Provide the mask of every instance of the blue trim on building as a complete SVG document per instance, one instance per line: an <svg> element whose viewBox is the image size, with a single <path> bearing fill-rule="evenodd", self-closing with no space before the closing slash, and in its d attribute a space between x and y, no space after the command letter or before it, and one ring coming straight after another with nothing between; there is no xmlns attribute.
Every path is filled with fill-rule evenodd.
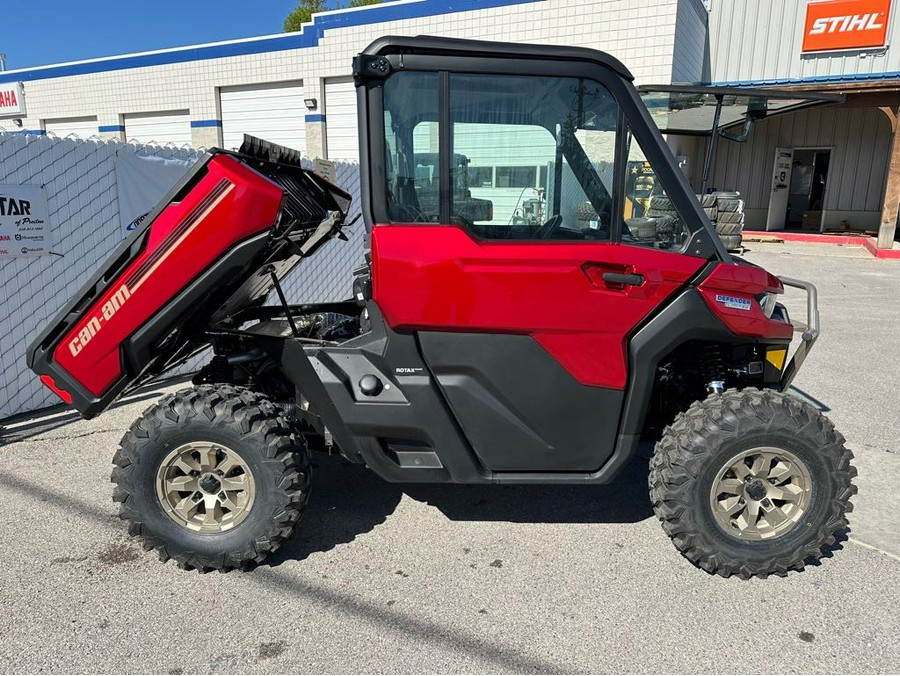
<svg viewBox="0 0 900 676"><path fill-rule="evenodd" d="M441 0L422 0L416 3L388 3L352 11L331 12L318 16L300 32L243 42L232 42L203 46L187 47L144 55L127 55L92 61L0 73L0 83L46 79L170 64L305 48L317 46L326 30L425 17L538 2L542 0Z"/></svg>
<svg viewBox="0 0 900 676"><path fill-rule="evenodd" d="M309 123L312 122L326 122L326 114L306 114L305 117L305 122Z"/></svg>
<svg viewBox="0 0 900 676"><path fill-rule="evenodd" d="M97 128L100 133L118 133L125 132L125 125L102 125Z"/></svg>
<svg viewBox="0 0 900 676"><path fill-rule="evenodd" d="M796 85L830 83L844 83L896 80L900 80L900 72L895 72L845 74L816 76L804 78L777 78L754 80L743 80L711 82L710 86L735 87L756 87L782 85Z"/></svg>
<svg viewBox="0 0 900 676"><path fill-rule="evenodd" d="M6 132L11 135L30 136L42 136L46 134L45 130L39 129L28 129L24 130L18 130Z"/></svg>
<svg viewBox="0 0 900 676"><path fill-rule="evenodd" d="M189 125L193 128L216 127L222 127L222 121L218 119L210 119L206 120L192 120Z"/></svg>

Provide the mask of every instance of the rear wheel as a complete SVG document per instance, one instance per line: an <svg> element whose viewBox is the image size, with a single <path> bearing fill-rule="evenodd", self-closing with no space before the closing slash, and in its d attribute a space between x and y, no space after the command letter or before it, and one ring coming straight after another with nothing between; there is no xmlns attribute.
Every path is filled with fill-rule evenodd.
<svg viewBox="0 0 900 676"><path fill-rule="evenodd" d="M145 549L157 549L162 560L173 558L184 568L228 570L260 562L290 535L306 504L309 490L309 463L306 448L286 426L278 408L256 393L226 385L206 385L177 392L147 409L126 434L115 457L112 480L116 485L114 499L120 503L120 517L129 522L129 533L143 537Z"/></svg>
<svg viewBox="0 0 900 676"><path fill-rule="evenodd" d="M823 548L834 543L836 534L847 525L845 514L851 510L850 497L857 491L851 482L857 471L850 465L852 455L829 420L810 405L778 392L753 390L729 391L690 406L665 432L653 455L649 481L654 510L678 549L691 561L709 572L727 576L735 574L745 578L773 574L786 575L790 569L801 570L808 561L820 558Z"/></svg>

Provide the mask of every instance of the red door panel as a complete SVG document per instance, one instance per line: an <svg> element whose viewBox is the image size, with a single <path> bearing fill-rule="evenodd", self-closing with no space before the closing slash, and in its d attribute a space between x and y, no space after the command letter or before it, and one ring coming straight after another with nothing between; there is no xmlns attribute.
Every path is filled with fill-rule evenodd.
<svg viewBox="0 0 900 676"><path fill-rule="evenodd" d="M626 338L638 323L704 265L704 259L652 249L611 243L502 241L478 242L457 226L393 225L372 228L373 295L392 329L504 332L531 335L582 384L623 390L627 382ZM640 274L646 279L641 286L610 286L601 279L604 271Z"/></svg>

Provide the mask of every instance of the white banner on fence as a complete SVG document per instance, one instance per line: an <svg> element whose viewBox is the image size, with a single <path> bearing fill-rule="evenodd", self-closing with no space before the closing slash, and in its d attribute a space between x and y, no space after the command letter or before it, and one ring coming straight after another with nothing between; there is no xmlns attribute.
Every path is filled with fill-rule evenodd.
<svg viewBox="0 0 900 676"><path fill-rule="evenodd" d="M194 162L176 159L137 155L126 148L116 153L116 178L120 215L124 233L129 234L186 173Z"/></svg>
<svg viewBox="0 0 900 676"><path fill-rule="evenodd" d="M35 256L49 253L50 241L49 211L43 186L0 184L0 256Z"/></svg>

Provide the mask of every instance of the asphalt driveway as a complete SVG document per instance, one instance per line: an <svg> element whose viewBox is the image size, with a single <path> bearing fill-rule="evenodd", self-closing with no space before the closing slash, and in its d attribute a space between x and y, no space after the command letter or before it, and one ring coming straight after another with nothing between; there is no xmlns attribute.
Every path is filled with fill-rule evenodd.
<svg viewBox="0 0 900 676"><path fill-rule="evenodd" d="M402 487L385 483L363 469L326 456L317 459L311 503L293 540L252 572L201 575L161 563L127 536L111 501L110 462L123 429L169 386L140 393L92 422L63 411L28 417L0 431L0 672L553 672L899 672L900 664L900 520L895 507L900 475L900 427L898 423L900 262L875 260L854 250L766 244L747 255L775 272L808 279L819 285L824 333L795 384L826 409L856 455L860 488L847 537L822 564L784 578L744 581L709 576L684 560L665 537L650 509L643 467L637 462L618 483L607 487Z"/></svg>

